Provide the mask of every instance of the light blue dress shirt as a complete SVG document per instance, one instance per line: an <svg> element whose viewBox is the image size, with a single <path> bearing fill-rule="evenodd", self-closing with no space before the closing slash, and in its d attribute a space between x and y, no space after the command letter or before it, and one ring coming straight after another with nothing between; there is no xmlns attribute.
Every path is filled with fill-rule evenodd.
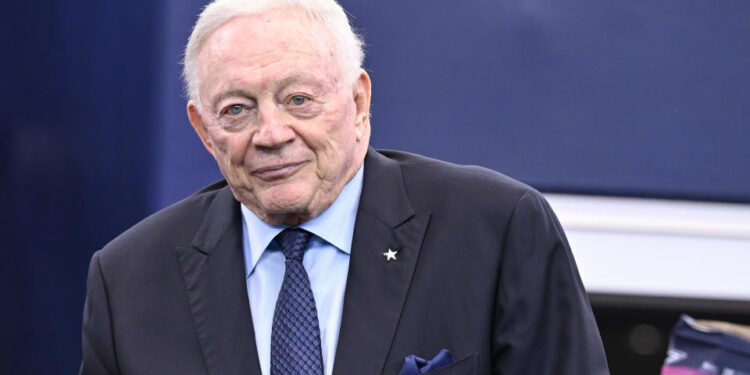
<svg viewBox="0 0 750 375"><path fill-rule="evenodd" d="M332 373L341 319L355 220L362 188L363 165L354 177L344 188L334 203L324 213L298 226L316 235L311 239L303 259L303 264L309 277L317 309L321 335L321 342L324 373L328 375ZM260 220L252 211L241 205L243 220L243 247L246 270L246 279L256 343L262 374L270 374L270 360L272 323L277 297L281 287L285 270L285 258L278 244L272 239L287 226L271 226Z"/></svg>

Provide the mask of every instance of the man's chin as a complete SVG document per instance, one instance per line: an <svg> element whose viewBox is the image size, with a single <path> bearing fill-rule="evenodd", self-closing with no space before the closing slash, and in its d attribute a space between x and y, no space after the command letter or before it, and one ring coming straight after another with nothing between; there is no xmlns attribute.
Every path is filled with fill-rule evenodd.
<svg viewBox="0 0 750 375"><path fill-rule="evenodd" d="M261 219L272 225L298 225L312 217L314 213L310 211L310 207L311 199L303 195L287 195L283 196L261 197L259 208L260 212L255 212Z"/></svg>
<svg viewBox="0 0 750 375"><path fill-rule="evenodd" d="M260 219L270 225L278 226L282 225L295 226L299 225L313 217L313 214L304 207L294 206L275 206L266 209L259 213L256 213Z"/></svg>
<svg viewBox="0 0 750 375"><path fill-rule="evenodd" d="M282 184L263 189L256 189L252 192L245 191L240 201L258 216L262 220L267 223L273 225L297 225L314 217L320 214L327 206L321 208L320 196L316 195L316 190L312 189L308 186L300 186L300 184Z"/></svg>

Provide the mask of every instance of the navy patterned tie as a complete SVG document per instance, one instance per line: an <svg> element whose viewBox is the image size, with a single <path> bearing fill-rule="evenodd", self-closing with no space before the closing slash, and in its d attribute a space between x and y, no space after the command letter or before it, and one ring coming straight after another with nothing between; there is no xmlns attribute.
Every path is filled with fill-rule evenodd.
<svg viewBox="0 0 750 375"><path fill-rule="evenodd" d="M302 264L305 248L312 234L301 229L295 228L289 228L280 233L276 238L286 258L284 279L278 297L273 318L271 346L271 375L323 375L320 332L316 307L308 276Z"/></svg>

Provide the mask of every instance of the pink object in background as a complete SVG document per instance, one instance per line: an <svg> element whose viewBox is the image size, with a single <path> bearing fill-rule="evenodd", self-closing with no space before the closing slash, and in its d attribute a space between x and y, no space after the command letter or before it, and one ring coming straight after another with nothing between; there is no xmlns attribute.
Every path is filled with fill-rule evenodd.
<svg viewBox="0 0 750 375"><path fill-rule="evenodd" d="M661 371L660 375L716 375L713 373L707 372L691 368L686 367L664 366Z"/></svg>

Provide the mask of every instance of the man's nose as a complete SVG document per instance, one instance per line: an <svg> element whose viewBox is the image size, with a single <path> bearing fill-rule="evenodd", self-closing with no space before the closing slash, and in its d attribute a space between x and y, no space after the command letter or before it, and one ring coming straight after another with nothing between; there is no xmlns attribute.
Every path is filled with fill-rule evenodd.
<svg viewBox="0 0 750 375"><path fill-rule="evenodd" d="M265 103L258 107L258 117L259 127L256 133L253 135L252 142L254 146L264 148L279 148L286 144L291 142L295 139L296 135L289 122L291 119L283 114L280 108L274 103Z"/></svg>

